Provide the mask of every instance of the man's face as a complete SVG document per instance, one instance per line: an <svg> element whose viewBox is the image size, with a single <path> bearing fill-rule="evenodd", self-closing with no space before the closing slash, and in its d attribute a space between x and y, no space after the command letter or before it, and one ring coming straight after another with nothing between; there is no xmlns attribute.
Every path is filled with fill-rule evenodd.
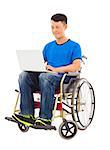
<svg viewBox="0 0 110 150"><path fill-rule="evenodd" d="M56 39L59 39L63 37L64 35L65 29L66 31L67 25L66 24L60 21L56 22L52 20L51 22L51 26L52 32Z"/></svg>

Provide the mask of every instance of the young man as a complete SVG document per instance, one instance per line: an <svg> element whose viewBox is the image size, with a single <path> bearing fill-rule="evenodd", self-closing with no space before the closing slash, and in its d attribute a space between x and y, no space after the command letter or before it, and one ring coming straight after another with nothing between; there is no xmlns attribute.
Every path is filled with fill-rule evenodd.
<svg viewBox="0 0 110 150"><path fill-rule="evenodd" d="M17 120L22 123L27 123L27 122L31 125L35 123L39 125L44 125L51 124L52 112L54 105L54 97L55 89L59 88L60 82L62 77L65 72L74 72L80 70L80 65L82 57L81 53L81 49L78 43L75 42L69 39L65 36L65 31L67 28L67 17L63 14L56 14L51 17L51 26L52 32L56 40L53 41L49 43L44 47L43 54L45 62L47 62L46 69L52 71L49 73L45 73L29 72L22 72L19 77L19 84L21 96L20 110L20 114L13 114L15 115L13 117ZM39 118L37 119L34 118L34 102L33 93L37 90L39 90L41 94L41 103L39 115ZM56 74L52 73L50 73L52 72L56 72Z"/></svg>

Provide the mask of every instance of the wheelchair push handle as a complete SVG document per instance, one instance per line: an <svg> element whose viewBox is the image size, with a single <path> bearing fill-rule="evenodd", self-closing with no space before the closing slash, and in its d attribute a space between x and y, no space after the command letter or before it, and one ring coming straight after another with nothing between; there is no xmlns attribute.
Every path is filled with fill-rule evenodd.
<svg viewBox="0 0 110 150"><path fill-rule="evenodd" d="M16 89L14 89L16 90L14 91L19 93L20 92Z"/></svg>
<svg viewBox="0 0 110 150"><path fill-rule="evenodd" d="M88 58L84 55L83 54L82 59L86 59Z"/></svg>
<svg viewBox="0 0 110 150"><path fill-rule="evenodd" d="M82 61L85 66L85 60L84 62L85 58L87 61L87 58L84 54L82 57Z"/></svg>

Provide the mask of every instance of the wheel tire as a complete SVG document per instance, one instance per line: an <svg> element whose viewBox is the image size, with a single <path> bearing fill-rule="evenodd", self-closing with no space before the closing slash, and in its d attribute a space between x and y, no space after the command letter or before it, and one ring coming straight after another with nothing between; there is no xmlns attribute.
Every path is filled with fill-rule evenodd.
<svg viewBox="0 0 110 150"><path fill-rule="evenodd" d="M61 137L65 139L69 139L73 138L76 134L78 129L76 123L73 121L64 121L60 124L59 129L59 133Z"/></svg>
<svg viewBox="0 0 110 150"><path fill-rule="evenodd" d="M21 123L18 123L18 125L19 129L23 132L27 132L29 129L29 127Z"/></svg>
<svg viewBox="0 0 110 150"><path fill-rule="evenodd" d="M95 110L95 96L94 91L92 86L86 79L82 78L78 80L76 86L74 87L73 94L72 105L74 105L74 107L72 109L72 114L73 120L77 123L78 129L83 130L85 130L91 123L93 119ZM80 105L84 105L83 103L84 103L81 98L79 98L80 93L81 89L84 85L84 84L86 85L89 91L89 94L91 95L89 95L91 99L90 100L91 108L90 106L90 111L88 116L88 120L87 123L84 124L82 120L81 119L81 115L80 117L81 111L83 112L84 110L83 109L79 111L80 106L81 107L85 107ZM86 100L85 103L85 106L87 109L86 104ZM84 94L83 91L81 94ZM80 99L80 102L77 100ZM82 95L80 96L84 97ZM85 114L86 116L86 113Z"/></svg>

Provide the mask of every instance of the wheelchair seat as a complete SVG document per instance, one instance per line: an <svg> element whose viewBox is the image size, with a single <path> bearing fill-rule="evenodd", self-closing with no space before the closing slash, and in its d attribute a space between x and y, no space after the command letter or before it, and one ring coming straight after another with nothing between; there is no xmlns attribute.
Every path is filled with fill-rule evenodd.
<svg viewBox="0 0 110 150"><path fill-rule="evenodd" d="M62 78L65 76L63 83L64 87L64 88L65 93L70 85L71 87L71 83L75 82L73 81L76 80L77 77L79 76L80 72L72 72L70 73L65 73ZM36 108L40 108L40 101L36 100L34 102L34 106L35 110ZM63 103L59 102L58 101L56 109L58 110L62 110L62 104ZM55 94L56 95L60 94L61 90L60 92L60 85L59 88L55 90L55 91L54 98L56 98L56 97ZM34 92L39 94L41 92L39 91ZM62 82L62 79L61 80Z"/></svg>

